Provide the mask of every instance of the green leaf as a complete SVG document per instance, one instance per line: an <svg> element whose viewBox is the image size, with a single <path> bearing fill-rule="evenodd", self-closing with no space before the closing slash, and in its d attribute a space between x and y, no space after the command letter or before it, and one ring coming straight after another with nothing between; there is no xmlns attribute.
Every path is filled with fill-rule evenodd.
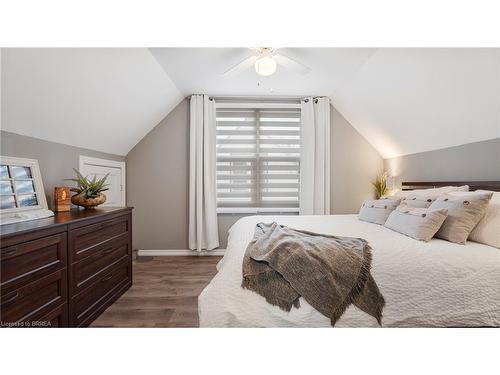
<svg viewBox="0 0 500 375"><path fill-rule="evenodd" d="M91 180L88 176L84 177L78 170L73 168L77 178L65 179L76 183L80 195L84 194L86 197L90 198L97 197L100 192L108 190L109 184L105 183L109 175L109 173L99 180L95 174Z"/></svg>

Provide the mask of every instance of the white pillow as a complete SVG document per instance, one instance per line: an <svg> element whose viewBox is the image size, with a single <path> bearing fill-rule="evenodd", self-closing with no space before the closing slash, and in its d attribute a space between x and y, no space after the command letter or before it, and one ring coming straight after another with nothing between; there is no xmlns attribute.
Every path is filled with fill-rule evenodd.
<svg viewBox="0 0 500 375"><path fill-rule="evenodd" d="M500 248L500 192L493 192L493 195L489 202L485 215L471 232L468 239L480 243L498 248ZM480 190L477 192L487 192L484 190Z"/></svg>
<svg viewBox="0 0 500 375"><path fill-rule="evenodd" d="M460 244L464 244L474 228L485 215L489 202L492 196L493 192L454 192L442 195L435 201L431 204L430 209L448 209L448 216L439 230L436 234L436 237Z"/></svg>
<svg viewBox="0 0 500 375"><path fill-rule="evenodd" d="M359 220L365 221L381 225L383 225L392 211L396 209L399 204L399 200L379 199L381 200L366 200L362 205L358 216Z"/></svg>
<svg viewBox="0 0 500 375"><path fill-rule="evenodd" d="M400 203L400 206L405 206L409 208L428 208L437 198L437 196L432 194L428 194L426 195L411 195L402 199Z"/></svg>
<svg viewBox="0 0 500 375"><path fill-rule="evenodd" d="M400 206L390 214L384 226L397 232L401 233L418 240L426 241L430 241L434 235L440 228L447 216L447 209L440 209L434 210L427 208L408 208L404 206Z"/></svg>
<svg viewBox="0 0 500 375"><path fill-rule="evenodd" d="M444 193L447 193L459 191L466 191L470 190L468 185L464 185L462 186L446 186L438 188L420 189L400 191L397 192L392 196L402 198L414 195L431 195L436 197Z"/></svg>

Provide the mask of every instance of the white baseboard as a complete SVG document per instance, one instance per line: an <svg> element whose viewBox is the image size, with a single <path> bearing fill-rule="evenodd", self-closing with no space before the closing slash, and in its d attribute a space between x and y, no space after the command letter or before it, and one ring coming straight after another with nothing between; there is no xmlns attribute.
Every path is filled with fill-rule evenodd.
<svg viewBox="0 0 500 375"><path fill-rule="evenodd" d="M164 250L157 249L152 250L138 250L138 256L223 256L226 249L215 249L210 251L206 251L198 252L194 250L186 249L162 249Z"/></svg>

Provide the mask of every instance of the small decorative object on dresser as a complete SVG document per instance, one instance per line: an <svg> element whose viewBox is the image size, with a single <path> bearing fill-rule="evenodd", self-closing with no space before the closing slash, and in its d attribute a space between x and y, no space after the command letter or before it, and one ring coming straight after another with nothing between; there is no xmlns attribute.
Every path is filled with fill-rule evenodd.
<svg viewBox="0 0 500 375"><path fill-rule="evenodd" d="M68 179L77 183L77 187L69 190L78 193L71 197L71 202L76 205L81 206L87 209L91 209L106 202L106 196L101 192L108 190L107 186L110 186L105 183L109 173L99 180L98 180L95 175L91 181L87 176L84 177L76 168L74 170L78 178Z"/></svg>
<svg viewBox="0 0 500 375"><path fill-rule="evenodd" d="M0 327L86 327L124 293L132 284L132 208L98 208L94 210L81 210L75 209L65 212L58 212L53 217L21 223L0 226L1 275L0 288L1 309L0 314Z"/></svg>
<svg viewBox="0 0 500 375"><path fill-rule="evenodd" d="M372 181L372 184L375 190L375 199L379 199L386 194L387 190L387 186L386 184L388 175L386 171L382 173L377 175L374 181Z"/></svg>
<svg viewBox="0 0 500 375"><path fill-rule="evenodd" d="M68 187L55 187L54 194L54 211L59 212L69 211L70 209L70 188Z"/></svg>

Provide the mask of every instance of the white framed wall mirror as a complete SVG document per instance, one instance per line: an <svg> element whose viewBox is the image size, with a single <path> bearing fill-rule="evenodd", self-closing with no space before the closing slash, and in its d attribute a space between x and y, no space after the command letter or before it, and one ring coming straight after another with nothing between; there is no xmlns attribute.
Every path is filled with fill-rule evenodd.
<svg viewBox="0 0 500 375"><path fill-rule="evenodd" d="M55 215L48 208L41 175L37 159L29 159L5 156L0 156L0 225L49 217Z"/></svg>

